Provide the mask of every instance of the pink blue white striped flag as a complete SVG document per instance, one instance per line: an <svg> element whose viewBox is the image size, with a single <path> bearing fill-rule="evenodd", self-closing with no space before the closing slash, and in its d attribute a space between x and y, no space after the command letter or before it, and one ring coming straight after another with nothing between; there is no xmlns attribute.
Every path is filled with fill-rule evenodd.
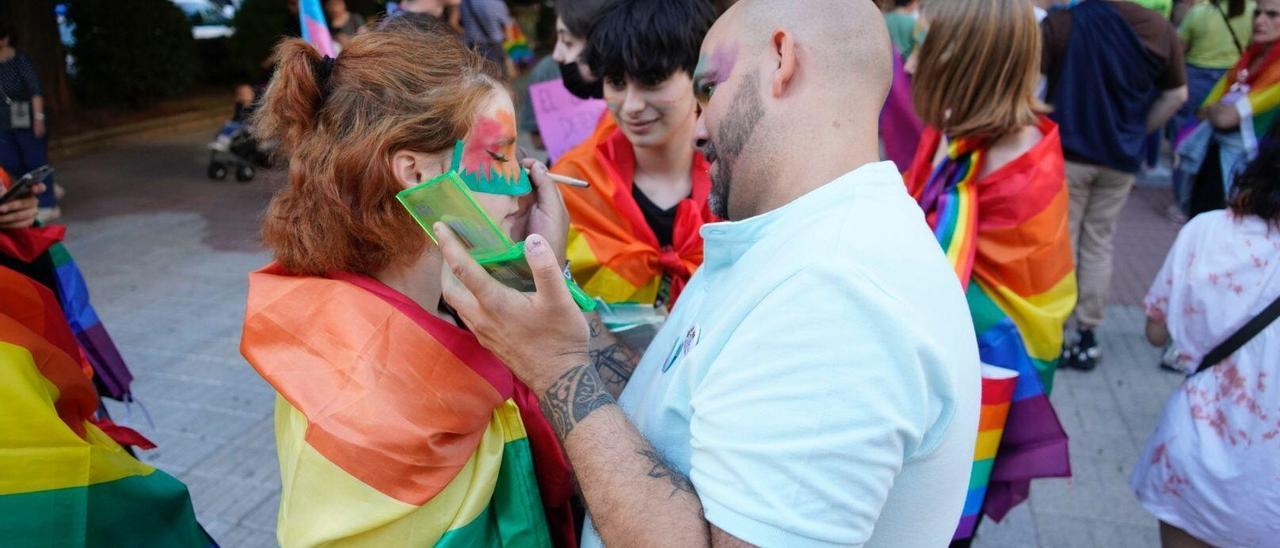
<svg viewBox="0 0 1280 548"><path fill-rule="evenodd" d="M321 54L332 57L336 57L336 53L320 0L299 0L299 15L303 39L313 45Z"/></svg>

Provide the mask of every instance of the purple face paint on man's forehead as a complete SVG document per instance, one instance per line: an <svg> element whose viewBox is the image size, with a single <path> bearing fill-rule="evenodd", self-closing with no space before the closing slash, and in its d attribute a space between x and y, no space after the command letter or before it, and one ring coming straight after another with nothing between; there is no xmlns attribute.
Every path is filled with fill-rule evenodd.
<svg viewBox="0 0 1280 548"><path fill-rule="evenodd" d="M711 50L709 54L700 56L699 61L694 73L694 78L700 80L709 80L715 83L720 83L727 79L732 72L737 60L738 48L736 42L724 44L718 44Z"/></svg>

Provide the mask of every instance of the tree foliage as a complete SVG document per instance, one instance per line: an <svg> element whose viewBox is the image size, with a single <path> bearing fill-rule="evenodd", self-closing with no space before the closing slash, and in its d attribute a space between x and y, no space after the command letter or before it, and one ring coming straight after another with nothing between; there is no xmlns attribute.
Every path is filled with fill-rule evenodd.
<svg viewBox="0 0 1280 548"><path fill-rule="evenodd" d="M197 72L195 46L191 24L180 9L168 0L76 0L69 5L68 16L75 25L72 54L76 61L75 89L86 104L123 104L137 107L144 106L158 99L175 96L191 88Z"/></svg>

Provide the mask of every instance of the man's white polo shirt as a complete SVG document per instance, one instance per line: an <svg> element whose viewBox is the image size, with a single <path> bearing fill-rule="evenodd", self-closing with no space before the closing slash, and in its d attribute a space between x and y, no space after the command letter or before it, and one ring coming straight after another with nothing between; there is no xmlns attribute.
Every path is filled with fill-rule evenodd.
<svg viewBox="0 0 1280 548"><path fill-rule="evenodd" d="M747 220L704 225L705 260L680 297L677 307L649 348L618 402L628 417L674 468L690 476L709 522L740 539L762 546L833 546L837 545L942 546L950 540L962 511L972 461L980 403L980 370L974 332L961 287L892 163L864 165L776 210ZM583 546L598 547L601 541L588 521Z"/></svg>

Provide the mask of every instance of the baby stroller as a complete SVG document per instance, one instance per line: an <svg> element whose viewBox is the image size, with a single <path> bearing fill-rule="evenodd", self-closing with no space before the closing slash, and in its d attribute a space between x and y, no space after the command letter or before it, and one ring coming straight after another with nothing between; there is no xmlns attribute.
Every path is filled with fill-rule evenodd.
<svg viewBox="0 0 1280 548"><path fill-rule="evenodd" d="M209 144L210 158L207 173L211 179L222 180L226 178L230 170L234 169L236 180L245 184L253 179L258 167L268 167L269 154L260 148L256 138L252 136L247 125L243 122L232 120L223 124L214 141Z"/></svg>

